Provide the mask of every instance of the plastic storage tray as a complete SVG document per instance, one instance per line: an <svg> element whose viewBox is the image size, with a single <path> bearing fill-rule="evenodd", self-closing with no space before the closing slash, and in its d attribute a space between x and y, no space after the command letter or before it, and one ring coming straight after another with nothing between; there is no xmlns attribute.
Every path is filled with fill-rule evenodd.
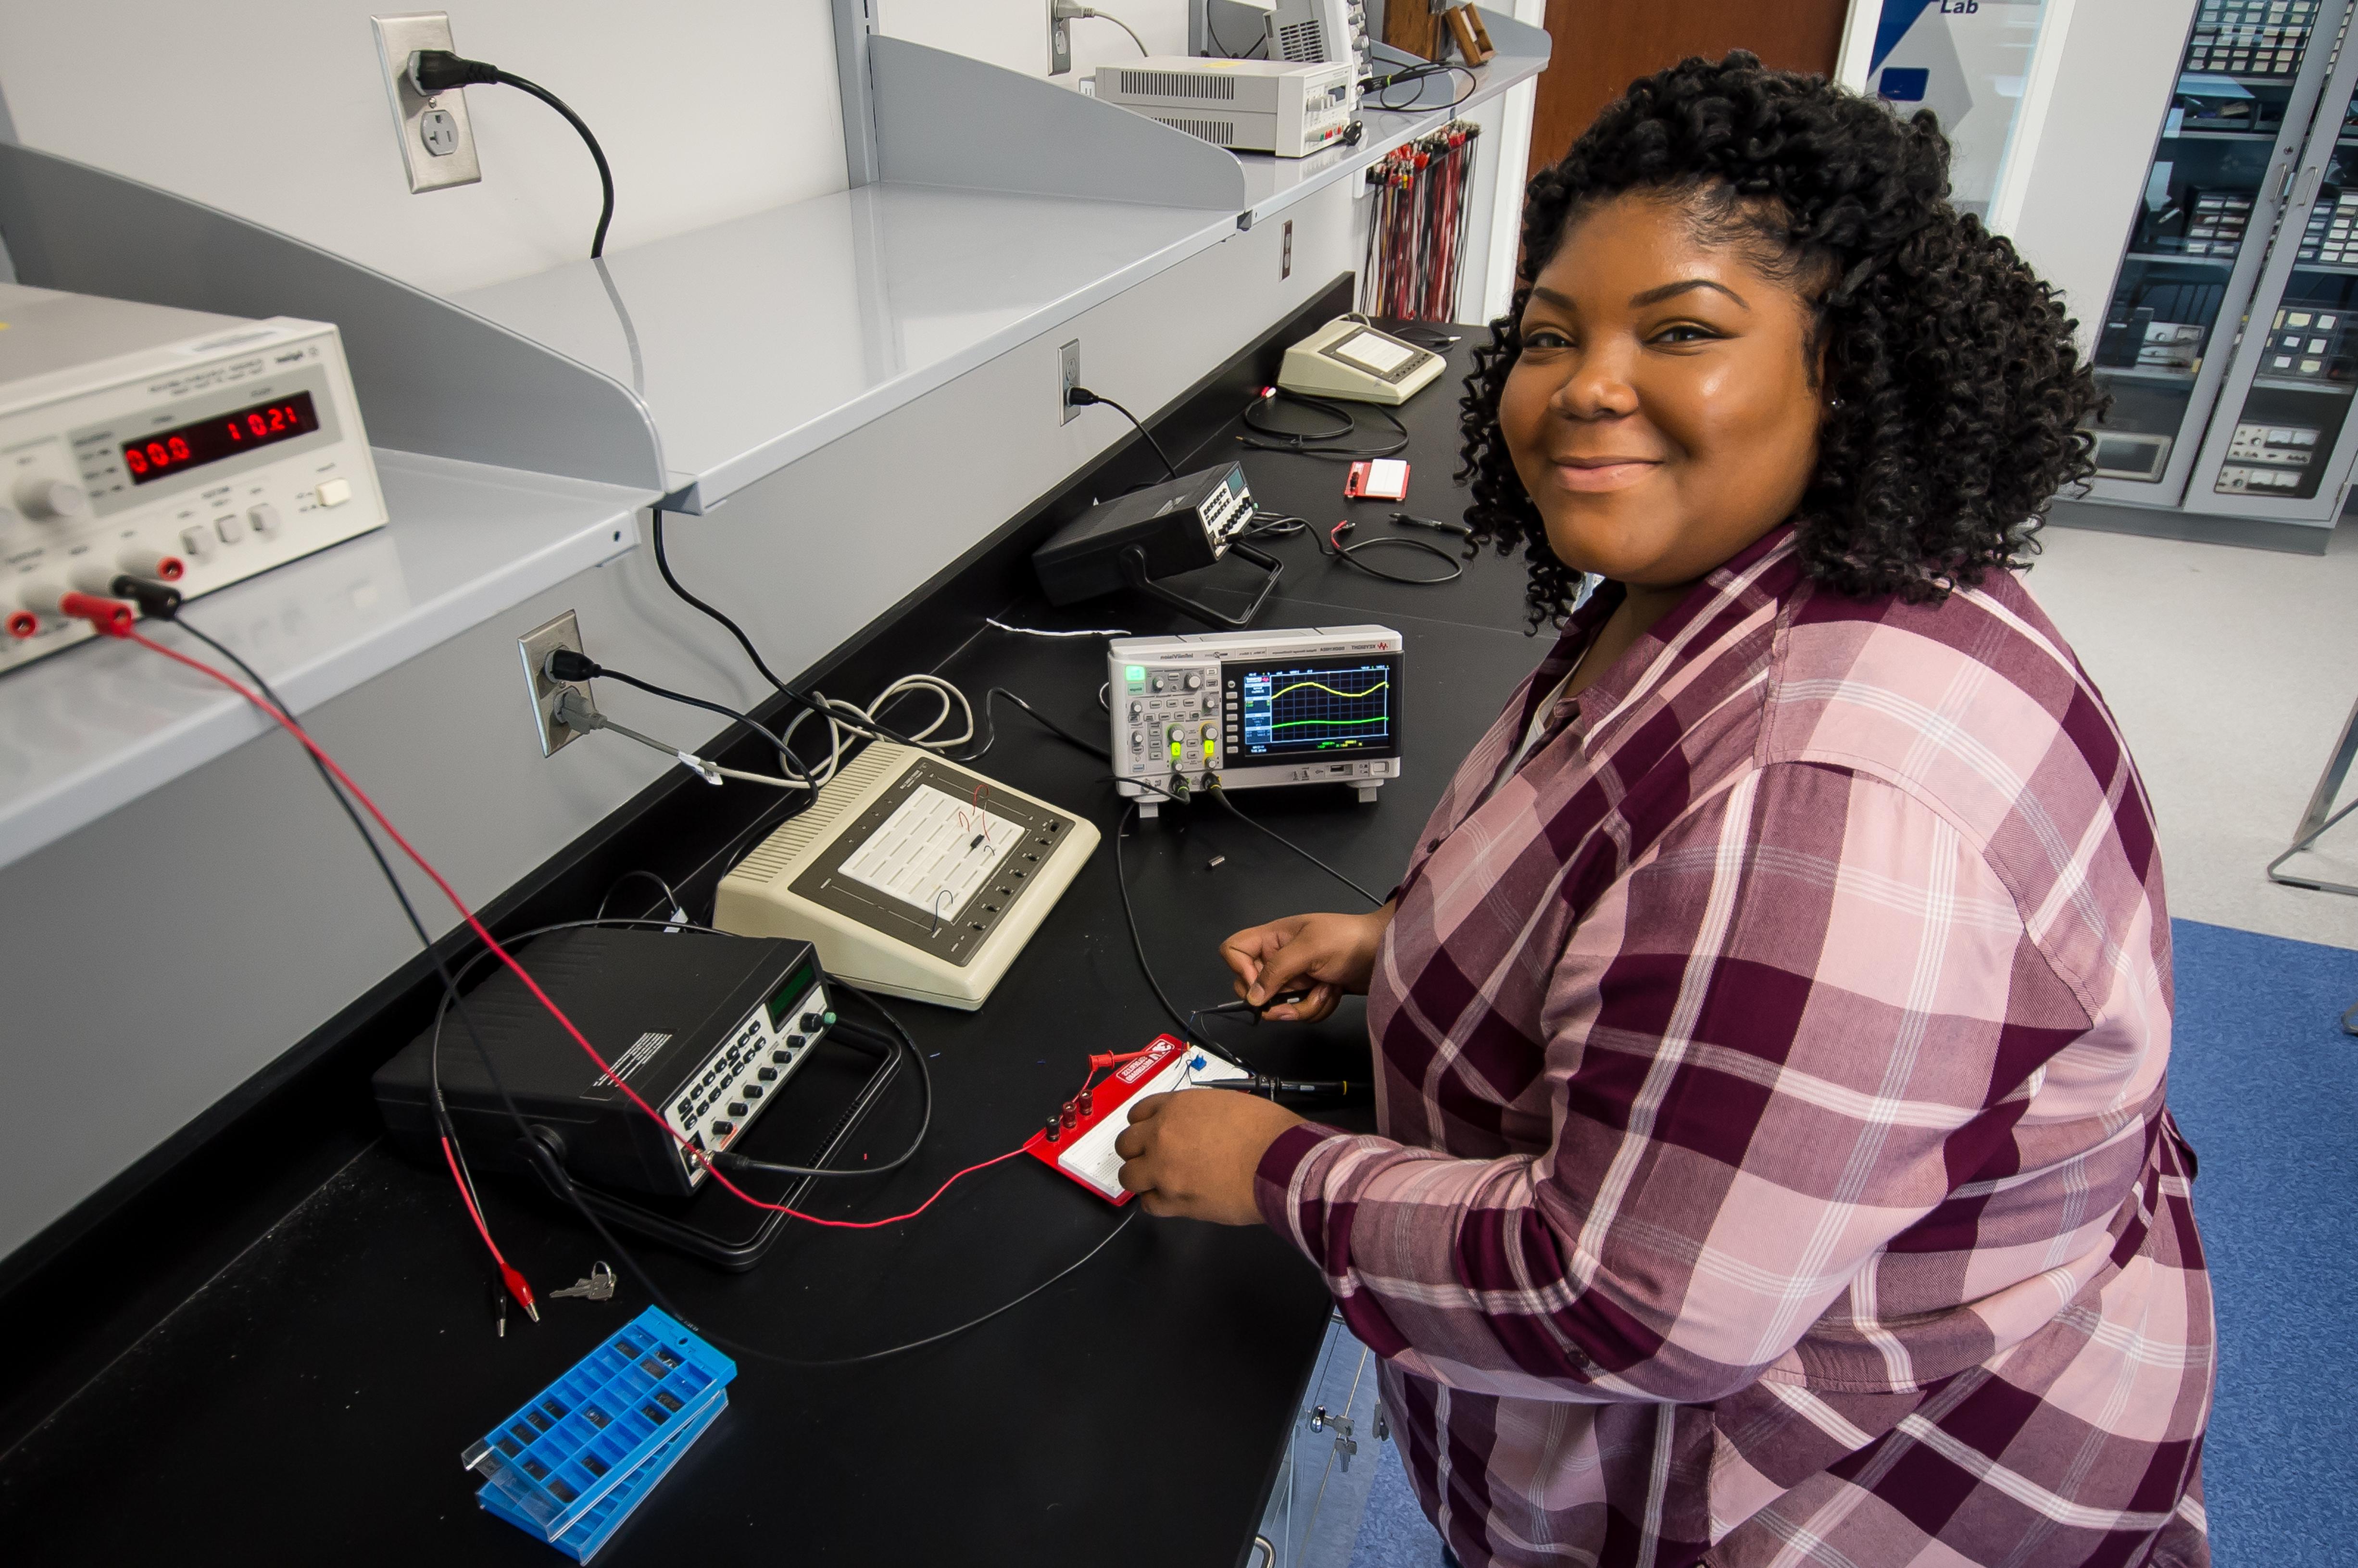
<svg viewBox="0 0 2358 1568"><path fill-rule="evenodd" d="M726 1386L736 1375L735 1364L658 1309L650 1307L464 1452L463 1464L485 1478L477 1495L481 1507L582 1562L595 1552L726 1404Z"/></svg>

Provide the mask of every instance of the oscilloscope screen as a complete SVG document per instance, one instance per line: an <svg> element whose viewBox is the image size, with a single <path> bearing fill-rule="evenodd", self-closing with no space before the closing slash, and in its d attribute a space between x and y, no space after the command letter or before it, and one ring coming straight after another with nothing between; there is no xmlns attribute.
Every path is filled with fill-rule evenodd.
<svg viewBox="0 0 2358 1568"><path fill-rule="evenodd" d="M1230 733L1228 750L1237 760L1279 761L1320 756L1385 758L1400 755L1400 656L1395 654L1224 664L1222 680Z"/></svg>

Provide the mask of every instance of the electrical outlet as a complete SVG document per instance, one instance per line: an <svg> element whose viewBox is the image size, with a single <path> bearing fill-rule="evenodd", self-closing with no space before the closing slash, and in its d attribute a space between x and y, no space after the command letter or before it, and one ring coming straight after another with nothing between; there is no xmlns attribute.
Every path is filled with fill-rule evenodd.
<svg viewBox="0 0 2358 1568"><path fill-rule="evenodd" d="M1079 340L1074 340L1060 347L1060 382L1059 405L1062 411L1062 422L1069 423L1080 415L1081 409L1069 402L1069 394L1080 384Z"/></svg>
<svg viewBox="0 0 2358 1568"><path fill-rule="evenodd" d="M1052 3L1050 19L1051 76L1067 74L1073 70L1071 51L1070 18L1063 16L1056 16Z"/></svg>
<svg viewBox="0 0 2358 1568"><path fill-rule="evenodd" d="M581 733L565 723L558 711L559 700L569 691L595 712L595 697L586 684L555 681L546 673L549 654L561 648L586 654L575 611L569 610L519 638L519 649L531 690L535 723L544 756L551 756Z"/></svg>
<svg viewBox="0 0 2358 1568"><path fill-rule="evenodd" d="M1284 221L1282 235L1281 280L1290 279L1293 267L1293 222L1291 219Z"/></svg>
<svg viewBox="0 0 2358 1568"><path fill-rule="evenodd" d="M429 97L417 92L407 73L410 57L418 50L456 50L447 12L372 17L373 30L412 194L480 182L481 169L463 90L455 88Z"/></svg>

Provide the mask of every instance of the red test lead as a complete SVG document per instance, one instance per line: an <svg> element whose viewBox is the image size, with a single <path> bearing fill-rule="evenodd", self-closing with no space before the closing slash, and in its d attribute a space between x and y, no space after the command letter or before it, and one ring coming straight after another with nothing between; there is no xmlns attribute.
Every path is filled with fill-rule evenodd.
<svg viewBox="0 0 2358 1568"><path fill-rule="evenodd" d="M923 1214L952 1185L966 1175L1014 1158L1026 1151L1021 1147L957 1172L922 1203L905 1213L866 1221L829 1219L758 1198L739 1186L623 1080L532 976L493 935L448 881L406 838L374 802L299 724L239 681L210 665L149 639L131 627L125 604L124 617L101 620L86 611L83 616L112 635L124 638L226 687L288 732L328 770L400 851L431 881L479 941L507 968L630 1103L656 1124L691 1158L703 1166L716 1184L749 1206L830 1228L870 1229L900 1223Z"/></svg>

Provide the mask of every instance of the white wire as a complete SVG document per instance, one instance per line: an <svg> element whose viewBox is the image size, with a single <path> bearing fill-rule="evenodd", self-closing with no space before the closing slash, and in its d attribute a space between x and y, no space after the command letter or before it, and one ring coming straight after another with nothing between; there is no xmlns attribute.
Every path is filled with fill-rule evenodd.
<svg viewBox="0 0 2358 1568"><path fill-rule="evenodd" d="M1134 634L1125 629L1092 629L1064 631L1052 631L1013 625L986 616L986 623L997 629L1012 633L1044 638L1066 638L1105 636L1130 636Z"/></svg>
<svg viewBox="0 0 2358 1568"><path fill-rule="evenodd" d="M939 713L922 728L904 733L923 750L940 752L970 743L975 737L975 722L970 702L962 691L946 680L926 674L913 674L900 677L882 689L866 708L814 692L813 697L829 711L874 728L877 715L897 696L924 691L935 697L941 706ZM814 785L822 785L831 779L841 761L848 741L858 735L828 717L828 754L817 765L807 769ZM811 714L806 709L797 712L780 736L790 747L795 731ZM957 735L936 735L952 721L954 715L963 715L964 728Z"/></svg>

